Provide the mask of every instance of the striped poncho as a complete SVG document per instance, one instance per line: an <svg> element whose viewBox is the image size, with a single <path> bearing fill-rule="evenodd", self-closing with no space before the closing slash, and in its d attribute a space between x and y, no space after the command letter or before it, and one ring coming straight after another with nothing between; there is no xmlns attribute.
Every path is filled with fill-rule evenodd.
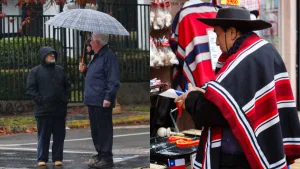
<svg viewBox="0 0 300 169"><path fill-rule="evenodd" d="M203 23L196 20L196 18L215 18L217 12L217 8L213 4L209 3L196 3L182 8L177 14L174 19L172 26L172 32L170 40L171 47L176 54L177 58L179 61L179 66L175 68L172 81L173 83L173 88L175 88L183 90L188 81L189 82L197 86L200 86L214 77L214 71L212 68L209 49L207 32L207 28L211 28Z"/></svg>
<svg viewBox="0 0 300 169"><path fill-rule="evenodd" d="M273 45L260 38L256 35L252 34L243 41L236 53L229 56L223 55L219 58L217 74L213 80L206 83L206 90L205 97L216 105L220 110L222 114L228 122L232 131L242 148L248 161L253 169L264 169L287 168L287 162L291 162L300 156L300 126L295 103L288 75L283 60L276 50ZM199 147L197 153L196 161L194 164L194 169L218 169L221 150L222 129L209 127L203 130Z"/></svg>

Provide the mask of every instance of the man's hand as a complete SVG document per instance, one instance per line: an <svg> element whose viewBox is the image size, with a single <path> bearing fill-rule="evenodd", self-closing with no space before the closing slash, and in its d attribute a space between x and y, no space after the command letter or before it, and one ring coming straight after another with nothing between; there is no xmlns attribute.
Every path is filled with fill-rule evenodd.
<svg viewBox="0 0 300 169"><path fill-rule="evenodd" d="M188 92L195 91L199 91L203 93L205 93L205 90L201 88L193 86L190 82L188 85Z"/></svg>
<svg viewBox="0 0 300 169"><path fill-rule="evenodd" d="M88 53L91 52L92 49L90 45L89 47L88 45L87 50Z"/></svg>
<svg viewBox="0 0 300 169"><path fill-rule="evenodd" d="M80 72L84 72L86 68L86 65L84 63L80 63L79 66L79 70Z"/></svg>
<svg viewBox="0 0 300 169"><path fill-rule="evenodd" d="M111 103L110 101L104 100L103 103L103 107L110 107Z"/></svg>
<svg viewBox="0 0 300 169"><path fill-rule="evenodd" d="M205 90L204 89L193 86L190 82L188 85L188 91L183 94L182 95L177 97L174 102L176 103L177 101L179 105L180 106L184 105L186 98L189 93L189 92L194 91L199 91L203 93L205 93Z"/></svg>

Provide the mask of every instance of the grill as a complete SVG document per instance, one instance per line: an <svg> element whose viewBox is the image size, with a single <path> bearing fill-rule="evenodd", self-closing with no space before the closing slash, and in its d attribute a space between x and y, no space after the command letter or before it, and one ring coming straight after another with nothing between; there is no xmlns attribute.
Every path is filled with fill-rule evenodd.
<svg viewBox="0 0 300 169"><path fill-rule="evenodd" d="M152 163L165 164L165 165L168 164L168 159L176 159L185 158L186 164L190 161L190 155L196 153L198 146L194 146L185 148L180 148L176 147L176 143L169 143L167 137L162 138L160 137L154 137L150 138L150 160ZM197 137L190 137L194 140L198 140L201 138Z"/></svg>
<svg viewBox="0 0 300 169"><path fill-rule="evenodd" d="M178 133L178 129L175 121L172 122L171 115L175 110L176 106L174 100L158 96L158 94L169 87L165 84L160 84L162 85L151 86L150 89L158 88L159 90L150 93L151 103L151 127L150 150L150 163L162 165L168 168L168 160L179 159L185 158L185 164L188 165L190 164L190 156L196 152L199 146L195 146L184 148L180 148L176 147L176 143L169 143L167 137L159 137L156 135L157 131L160 127L174 127ZM201 138L194 136L189 136L193 140L198 140ZM172 118L176 119L176 115L174 116L172 115Z"/></svg>

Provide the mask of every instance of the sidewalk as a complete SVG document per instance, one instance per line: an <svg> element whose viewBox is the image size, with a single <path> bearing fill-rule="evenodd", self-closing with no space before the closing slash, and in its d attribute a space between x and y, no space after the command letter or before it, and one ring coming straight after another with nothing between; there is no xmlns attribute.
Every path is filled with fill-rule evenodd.
<svg viewBox="0 0 300 169"><path fill-rule="evenodd" d="M144 122L150 121L150 114L149 110L139 110L141 109L145 109L146 106L142 106L138 105L134 108L129 107L125 106L121 106L117 103L116 106L113 110L113 124L116 125L128 124L132 123L139 124L144 124ZM67 126L71 128L76 128L80 127L89 126L88 107L80 103L78 104L79 103L75 104L70 104L68 105Z"/></svg>
<svg viewBox="0 0 300 169"><path fill-rule="evenodd" d="M113 122L114 126L120 125L133 124L149 124L150 118L150 113L148 112L141 112L131 111L127 111L125 112L124 112L116 114L114 112L113 117ZM76 128L87 127L89 126L89 122L88 115L86 114L76 114L74 115L68 115L67 118L67 126L71 128Z"/></svg>
<svg viewBox="0 0 300 169"><path fill-rule="evenodd" d="M8 134L25 133L37 132L36 125L36 121L33 115L28 115L24 116L19 116L1 117L0 120L0 136ZM120 113L113 113L113 124L114 126L125 125L149 125L150 119L150 112L140 111L123 111ZM67 120L66 124L67 128L73 129L80 128L88 128L90 125L88 115L89 114L79 111L75 113L69 112L67 116Z"/></svg>

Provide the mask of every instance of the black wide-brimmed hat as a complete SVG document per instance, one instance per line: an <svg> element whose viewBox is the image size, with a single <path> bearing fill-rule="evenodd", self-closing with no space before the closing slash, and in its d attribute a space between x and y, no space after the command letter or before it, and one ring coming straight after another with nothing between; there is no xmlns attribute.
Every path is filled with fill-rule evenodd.
<svg viewBox="0 0 300 169"><path fill-rule="evenodd" d="M232 7L228 8L220 8L218 12L216 18L198 18L196 19L210 26L231 26L250 31L260 30L272 27L273 26L269 23L265 21L261 20L251 20L250 17L250 13L247 9L236 7Z"/></svg>

